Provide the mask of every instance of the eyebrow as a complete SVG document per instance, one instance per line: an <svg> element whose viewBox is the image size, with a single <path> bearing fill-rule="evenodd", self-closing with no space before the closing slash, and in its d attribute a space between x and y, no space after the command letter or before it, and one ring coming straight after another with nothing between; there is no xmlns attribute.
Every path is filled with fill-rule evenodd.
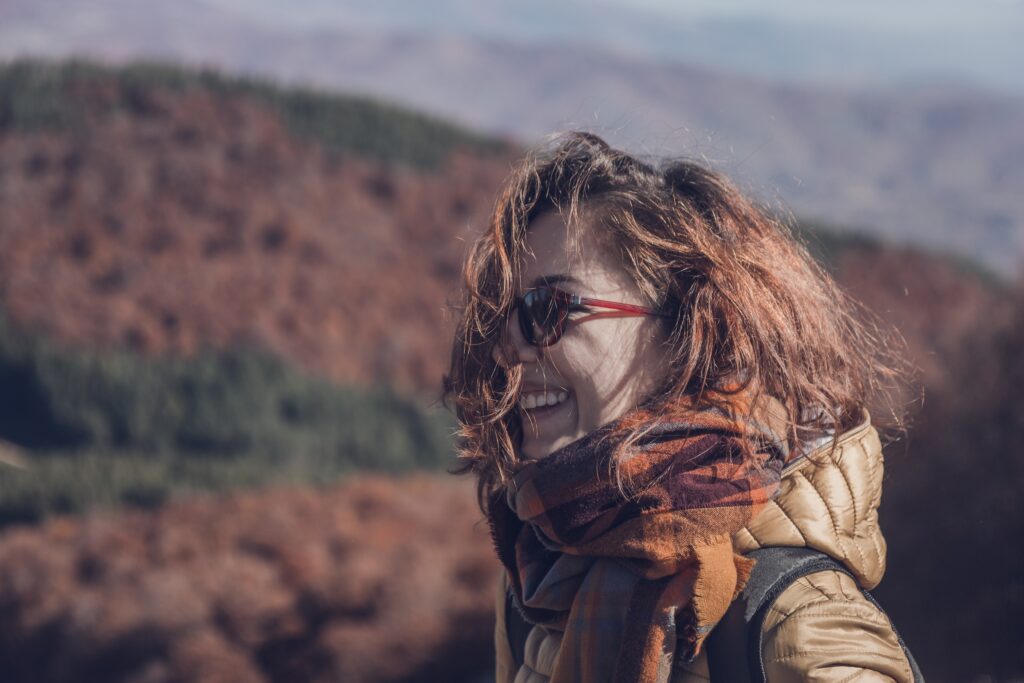
<svg viewBox="0 0 1024 683"><path fill-rule="evenodd" d="M581 284L579 280L567 274L552 274L550 275L542 275L535 278L534 279L531 284L531 288L535 288L547 285L552 285L562 283Z"/></svg>

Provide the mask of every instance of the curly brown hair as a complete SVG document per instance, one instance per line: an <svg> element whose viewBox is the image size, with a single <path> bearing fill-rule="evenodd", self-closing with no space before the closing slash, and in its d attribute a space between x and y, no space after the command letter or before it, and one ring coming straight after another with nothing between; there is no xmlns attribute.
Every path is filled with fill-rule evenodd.
<svg viewBox="0 0 1024 683"><path fill-rule="evenodd" d="M522 366L503 369L491 355L495 344L506 344L506 322L514 308L519 266L530 221L546 210L560 210L568 226L579 226L582 208L594 209L603 242L613 248L642 291L667 317L670 373L644 403L652 406L686 395L696 406L718 404L727 388L755 386L786 406L788 446L795 452L809 439L831 432L834 437L863 420L868 401L895 394L908 369L898 350L903 340L845 294L812 257L790 227L744 196L721 174L691 160L667 159L653 165L612 147L593 133L571 132L528 154L512 173L496 203L488 230L474 244L464 267L465 292L444 390L446 404L454 407L460 426L459 473L476 473L480 504L503 487L518 463L517 448L522 428L516 405ZM885 423L902 429L903 413L890 399Z"/></svg>

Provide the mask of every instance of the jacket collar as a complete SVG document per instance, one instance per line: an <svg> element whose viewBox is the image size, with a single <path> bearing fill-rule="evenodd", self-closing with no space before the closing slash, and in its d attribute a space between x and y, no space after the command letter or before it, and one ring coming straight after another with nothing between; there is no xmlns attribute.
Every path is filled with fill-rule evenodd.
<svg viewBox="0 0 1024 683"><path fill-rule="evenodd" d="M881 497L883 469L883 454L878 434L866 412L861 424L841 434L834 449L830 439L788 465L784 471L779 492L770 504L743 529L734 536L734 546L741 554L760 547L781 546L809 547L824 552L844 564L864 588L871 589L879 583L884 573L886 544L878 524L878 508Z"/></svg>

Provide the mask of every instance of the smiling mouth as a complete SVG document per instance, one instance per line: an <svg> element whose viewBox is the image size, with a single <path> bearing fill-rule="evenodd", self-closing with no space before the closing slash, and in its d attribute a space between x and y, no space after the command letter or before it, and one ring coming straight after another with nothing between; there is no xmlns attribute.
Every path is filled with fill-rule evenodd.
<svg viewBox="0 0 1024 683"><path fill-rule="evenodd" d="M529 415L534 416L544 415L555 411L564 403L568 400L570 393L563 389L547 391L536 391L526 392L520 397L518 402L520 410Z"/></svg>

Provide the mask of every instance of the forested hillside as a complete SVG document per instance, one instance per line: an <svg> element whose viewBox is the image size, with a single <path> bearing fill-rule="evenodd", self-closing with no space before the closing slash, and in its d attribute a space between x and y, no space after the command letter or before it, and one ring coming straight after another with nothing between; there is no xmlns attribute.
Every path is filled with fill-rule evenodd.
<svg viewBox="0 0 1024 683"><path fill-rule="evenodd" d="M0 66L0 460L24 467L0 466L0 596L0 667L13 681L171 680L473 680L488 666L494 562L467 482L441 472L453 463L452 418L437 405L459 290L459 268L467 240L484 228L501 181L522 150L413 112L355 97L276 88L273 84L155 65L110 69L82 63ZM882 526L889 539L889 576L878 591L931 680L968 680L975 675L1019 676L1024 664L1011 637L1022 630L1024 561L1019 544L1021 460L1023 290L960 258L805 223L793 227L849 293L903 336L908 359L921 370L902 392L911 417L908 433L888 447ZM438 659L437 652L476 653L473 657Z"/></svg>

